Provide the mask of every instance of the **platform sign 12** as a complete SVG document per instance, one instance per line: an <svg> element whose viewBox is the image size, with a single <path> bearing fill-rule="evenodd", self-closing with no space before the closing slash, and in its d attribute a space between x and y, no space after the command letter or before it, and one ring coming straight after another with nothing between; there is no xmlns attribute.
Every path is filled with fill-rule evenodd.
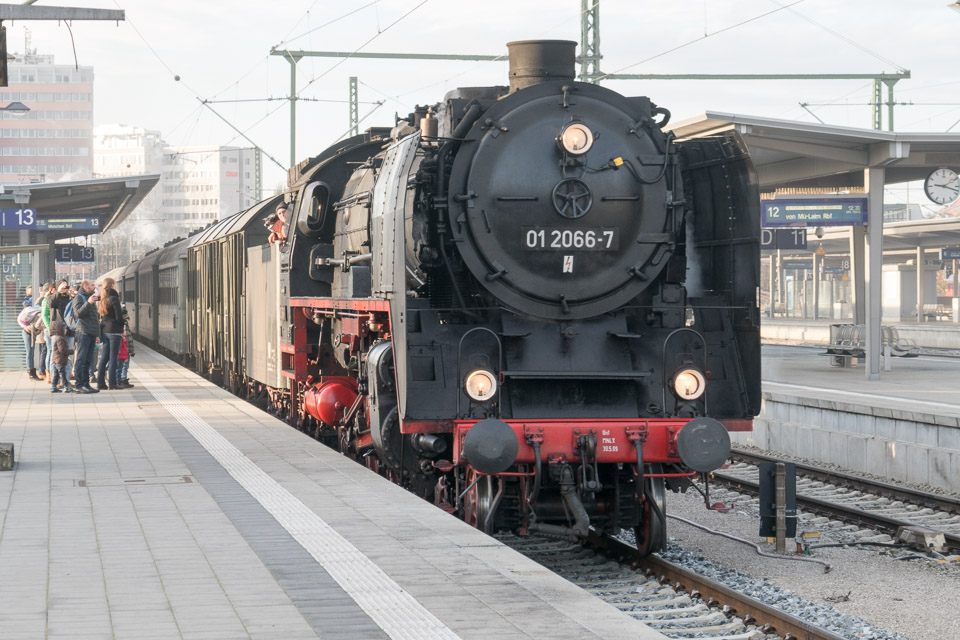
<svg viewBox="0 0 960 640"><path fill-rule="evenodd" d="M866 225L868 220L867 211L867 197L830 197L828 198L782 198L761 201L763 227L801 227Z"/></svg>
<svg viewBox="0 0 960 640"><path fill-rule="evenodd" d="M2 208L0 211L0 229L35 229L37 225L37 213L36 209L30 208Z"/></svg>

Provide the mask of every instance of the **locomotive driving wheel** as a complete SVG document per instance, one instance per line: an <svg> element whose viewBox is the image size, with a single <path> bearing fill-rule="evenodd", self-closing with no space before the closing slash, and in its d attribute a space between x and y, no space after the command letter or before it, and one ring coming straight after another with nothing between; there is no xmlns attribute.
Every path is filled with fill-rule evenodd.
<svg viewBox="0 0 960 640"><path fill-rule="evenodd" d="M635 529L635 534L638 551L644 556L666 549L666 486L664 478L658 478L644 477L644 489L646 498L641 504L642 521ZM650 465L650 473L663 473L661 465ZM655 504L658 509L654 509L651 503Z"/></svg>
<svg viewBox="0 0 960 640"><path fill-rule="evenodd" d="M473 468L468 466L466 472L466 489L462 499L462 512L464 521L468 524L487 533L491 532L487 530L486 525L492 506L495 493L493 487L493 477L488 475L480 475Z"/></svg>

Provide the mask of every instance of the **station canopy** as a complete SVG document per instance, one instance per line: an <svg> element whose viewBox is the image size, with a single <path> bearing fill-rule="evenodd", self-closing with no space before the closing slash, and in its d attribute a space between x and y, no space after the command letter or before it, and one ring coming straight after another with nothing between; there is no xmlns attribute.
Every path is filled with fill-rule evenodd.
<svg viewBox="0 0 960 640"><path fill-rule="evenodd" d="M160 174L142 175L30 184L0 184L0 205L5 208L16 207L28 207L35 210L39 219L43 221L44 226L36 229L52 235L65 237L97 233L112 229L122 223L159 181Z"/></svg>
<svg viewBox="0 0 960 640"><path fill-rule="evenodd" d="M895 132L855 128L708 111L703 114L671 124L668 128L680 139L698 138L733 129L742 136L748 147L757 172L761 191L767 193L783 188L844 190L864 187L864 168L883 167L886 185L924 180L932 171L946 166L960 172L960 133ZM960 217L933 218L933 219L883 223L884 250L891 251L960 245ZM826 241L841 233L840 229L827 230ZM926 199L920 190L916 199Z"/></svg>

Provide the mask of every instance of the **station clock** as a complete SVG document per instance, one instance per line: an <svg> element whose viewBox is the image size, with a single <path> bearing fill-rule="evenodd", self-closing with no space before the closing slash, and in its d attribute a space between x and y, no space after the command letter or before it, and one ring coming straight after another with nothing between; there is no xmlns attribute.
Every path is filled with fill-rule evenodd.
<svg viewBox="0 0 960 640"><path fill-rule="evenodd" d="M944 205L952 202L960 196L960 176L953 170L946 168L939 168L931 173L926 179L924 185L924 189L925 193L930 200L937 204Z"/></svg>

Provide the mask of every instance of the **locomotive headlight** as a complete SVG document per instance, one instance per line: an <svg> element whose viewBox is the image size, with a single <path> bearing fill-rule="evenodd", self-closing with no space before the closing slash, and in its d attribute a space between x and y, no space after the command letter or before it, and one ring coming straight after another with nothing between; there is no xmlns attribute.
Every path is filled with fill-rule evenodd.
<svg viewBox="0 0 960 640"><path fill-rule="evenodd" d="M465 380L465 389L468 396L475 401L482 402L490 400L495 395L497 388L497 383L496 378L492 372L484 369L479 369L470 373Z"/></svg>
<svg viewBox="0 0 960 640"><path fill-rule="evenodd" d="M702 373L695 369L684 369L676 374L673 381L674 390L677 396L683 400L696 400L704 393L706 381Z"/></svg>
<svg viewBox="0 0 960 640"><path fill-rule="evenodd" d="M587 152L591 147L593 143L593 135L587 126L580 123L572 123L563 130L560 137L560 141L561 145L566 152L572 155L581 155Z"/></svg>

